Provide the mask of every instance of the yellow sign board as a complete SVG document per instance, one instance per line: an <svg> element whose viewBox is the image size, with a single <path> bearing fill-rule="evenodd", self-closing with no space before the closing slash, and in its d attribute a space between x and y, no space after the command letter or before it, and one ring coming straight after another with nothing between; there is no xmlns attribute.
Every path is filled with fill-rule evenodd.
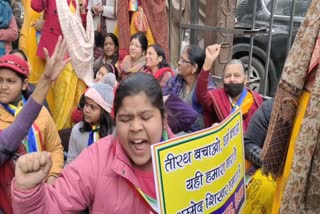
<svg viewBox="0 0 320 214"><path fill-rule="evenodd" d="M157 144L152 146L152 154L158 203L159 203L159 213L176 214L219 213L239 213L244 203L245 199L244 164L244 156L242 118L241 111L237 110L219 125L194 133Z"/></svg>

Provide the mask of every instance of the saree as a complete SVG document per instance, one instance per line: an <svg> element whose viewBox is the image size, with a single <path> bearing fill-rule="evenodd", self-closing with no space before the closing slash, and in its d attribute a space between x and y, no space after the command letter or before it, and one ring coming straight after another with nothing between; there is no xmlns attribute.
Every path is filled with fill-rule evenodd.
<svg viewBox="0 0 320 214"><path fill-rule="evenodd" d="M276 189L273 207L273 213L320 213L320 208L319 200L320 198L320 140L317 138L320 131L320 113L319 109L320 101L320 76L318 52L319 52L319 40L320 22L319 24L320 15L319 0L312 0L304 21L301 26L292 47L284 67L283 73L276 94L267 136L262 152L263 173L272 175L276 180ZM308 78L312 71L316 72L315 84L309 89L310 95L307 94L304 89L309 82Z"/></svg>
<svg viewBox="0 0 320 214"><path fill-rule="evenodd" d="M147 19L147 27L145 32L148 40L148 45L156 43L162 47L166 54L166 59L170 59L169 56L169 45L168 22L168 18L166 9L165 5L165 1L153 0L146 1L144 0L140 4L144 14ZM133 16L130 23L129 12L128 13L129 4L129 0L118 0L118 15L116 28L115 33L118 37L119 41L120 49L124 49L128 50L130 42L130 37L135 33L142 30L137 27L135 20L139 19L139 11L134 12Z"/></svg>
<svg viewBox="0 0 320 214"><path fill-rule="evenodd" d="M79 9L75 10L72 5L69 5L71 11L69 11L67 3L62 1L57 1L57 7L61 28L65 39L66 39L69 49L71 60L65 67L63 71L58 78L53 89L54 103L53 118L56 124L58 130L72 127L71 112L77 105L80 99L88 84L92 83L93 75L92 67L93 59L93 36L92 17L90 11L87 15L87 30L85 31L82 26L81 20L79 14ZM77 43L75 42L74 37L77 37Z"/></svg>
<svg viewBox="0 0 320 214"><path fill-rule="evenodd" d="M42 15L31 8L31 0L22 0L22 2L24 10L24 19L20 34L19 43L19 47L26 55L28 59L28 61L32 69L28 78L28 81L33 84L35 84L38 82L44 71L44 61L40 57L36 56L37 48L38 50L38 45L36 35L37 32L35 28L30 26L34 23L34 22L40 19Z"/></svg>

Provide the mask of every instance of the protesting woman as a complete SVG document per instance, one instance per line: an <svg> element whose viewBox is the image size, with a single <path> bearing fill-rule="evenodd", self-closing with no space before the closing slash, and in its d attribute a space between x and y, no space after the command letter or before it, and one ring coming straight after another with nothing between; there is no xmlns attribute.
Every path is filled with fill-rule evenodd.
<svg viewBox="0 0 320 214"><path fill-rule="evenodd" d="M40 152L26 155L19 158L16 167L16 177L12 186L13 206L15 213L56 213L75 212L89 207L92 213L126 213L130 211L134 213L150 213L151 208L141 195L147 195L154 199L156 198L151 156L151 145L168 139L172 134L168 133L165 115L165 110L161 88L156 79L151 75L140 72L129 76L119 84L114 102L114 110L116 126L113 134L99 140L83 152L62 171L61 175L52 186L42 182L47 176L52 164L50 153Z"/></svg>

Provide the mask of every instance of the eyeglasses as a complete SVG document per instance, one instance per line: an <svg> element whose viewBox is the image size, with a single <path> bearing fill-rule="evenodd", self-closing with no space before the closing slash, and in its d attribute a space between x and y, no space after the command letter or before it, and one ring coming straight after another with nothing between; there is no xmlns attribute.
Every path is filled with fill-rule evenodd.
<svg viewBox="0 0 320 214"><path fill-rule="evenodd" d="M186 60L181 57L180 56L179 62L182 62L184 65L185 63L194 64L190 61Z"/></svg>

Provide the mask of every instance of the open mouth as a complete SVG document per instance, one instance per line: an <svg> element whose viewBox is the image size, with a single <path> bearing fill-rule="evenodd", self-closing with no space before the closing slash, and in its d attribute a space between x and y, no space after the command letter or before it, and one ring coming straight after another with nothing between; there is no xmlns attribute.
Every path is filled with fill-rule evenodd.
<svg viewBox="0 0 320 214"><path fill-rule="evenodd" d="M145 140L133 140L135 141L131 141L131 143L134 149L134 152L140 154L140 153L144 153L149 147L149 142Z"/></svg>

